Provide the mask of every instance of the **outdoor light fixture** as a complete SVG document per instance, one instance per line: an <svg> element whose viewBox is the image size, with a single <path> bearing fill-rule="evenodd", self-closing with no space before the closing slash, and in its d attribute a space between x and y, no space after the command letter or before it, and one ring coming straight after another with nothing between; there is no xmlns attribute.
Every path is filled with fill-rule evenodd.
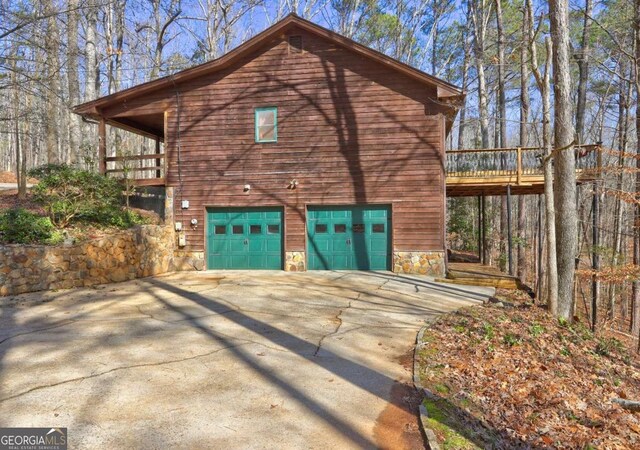
<svg viewBox="0 0 640 450"><path fill-rule="evenodd" d="M245 184L244 187L244 192L249 192L251 188L251 185L249 184Z"/></svg>

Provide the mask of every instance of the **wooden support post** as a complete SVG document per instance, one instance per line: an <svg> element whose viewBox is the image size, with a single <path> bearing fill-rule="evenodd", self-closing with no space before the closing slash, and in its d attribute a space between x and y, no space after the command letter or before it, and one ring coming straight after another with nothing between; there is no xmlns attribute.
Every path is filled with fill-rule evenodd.
<svg viewBox="0 0 640 450"><path fill-rule="evenodd" d="M509 275L513 275L514 271L513 270L512 243L513 245L512 238L511 211L511 189L510 185L507 185L507 226L508 248L508 271Z"/></svg>
<svg viewBox="0 0 640 450"><path fill-rule="evenodd" d="M484 194L482 194L481 199L481 213L482 221L481 225L482 235L482 249L483 249L481 261L482 264L488 264L488 258L487 256L488 250L486 238L486 199Z"/></svg>
<svg viewBox="0 0 640 450"><path fill-rule="evenodd" d="M155 137L155 151L156 155L161 153L160 148L160 141L159 137ZM155 161L156 168L161 166L161 159L157 158ZM161 170L157 168L156 173L156 178L161 178Z"/></svg>
<svg viewBox="0 0 640 450"><path fill-rule="evenodd" d="M483 257L483 252L482 229L482 200L481 196L477 196L478 216L478 261L481 262Z"/></svg>
<svg viewBox="0 0 640 450"><path fill-rule="evenodd" d="M600 267L600 259L598 250L599 242L599 218L600 210L598 190L598 184L596 180L594 183L594 189L592 201L592 268L594 273L592 277L592 319L592 331L595 332L597 323L597 309L599 293L599 283L596 274Z"/></svg>
<svg viewBox="0 0 640 450"><path fill-rule="evenodd" d="M98 163L99 173L106 174L107 167L106 156L106 123L103 117L99 122L98 130L99 134L98 151Z"/></svg>
<svg viewBox="0 0 640 450"><path fill-rule="evenodd" d="M519 185L521 184L522 176L522 151L521 147L517 147L517 184Z"/></svg>

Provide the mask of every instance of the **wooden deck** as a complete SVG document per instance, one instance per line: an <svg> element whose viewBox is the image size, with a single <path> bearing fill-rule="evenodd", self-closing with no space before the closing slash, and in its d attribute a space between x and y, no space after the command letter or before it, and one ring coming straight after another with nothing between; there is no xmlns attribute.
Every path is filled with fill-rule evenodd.
<svg viewBox="0 0 640 450"><path fill-rule="evenodd" d="M513 195L528 194L541 194L544 190L544 178L542 165L544 152L542 148L534 147L520 148L476 149L452 151L447 153L446 187L448 197L474 196L481 195L505 195L508 185ZM601 165L601 153L599 145L584 145L576 147L576 175L578 184L598 179Z"/></svg>
<svg viewBox="0 0 640 450"><path fill-rule="evenodd" d="M511 189L511 194L517 195L526 194L541 194L544 189L544 179L542 165L543 149L537 147L519 148L477 149L449 151L446 156L446 196L453 197L488 195L505 195L508 185ZM157 139L155 153L126 156L111 156L104 159L103 171L109 175L121 178L126 174L131 184L141 186L165 186L165 157L160 148L160 140ZM601 162L601 153L599 145L584 145L576 147L576 175L578 184L595 180L599 177Z"/></svg>

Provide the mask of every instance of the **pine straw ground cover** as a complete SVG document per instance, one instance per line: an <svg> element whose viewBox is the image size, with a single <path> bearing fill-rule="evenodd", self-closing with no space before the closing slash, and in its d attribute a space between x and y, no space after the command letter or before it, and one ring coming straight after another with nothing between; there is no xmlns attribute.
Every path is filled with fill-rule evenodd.
<svg viewBox="0 0 640 450"><path fill-rule="evenodd" d="M514 301L513 307L490 304L462 309L442 317L427 330L417 352L419 375L423 385L435 395L425 400L435 432L444 448L537 448L615 449L640 448L640 413L633 413L612 402L613 397L640 400L640 358L613 337L594 335L582 324L570 324L552 319L544 308ZM511 302L516 294L508 293Z"/></svg>

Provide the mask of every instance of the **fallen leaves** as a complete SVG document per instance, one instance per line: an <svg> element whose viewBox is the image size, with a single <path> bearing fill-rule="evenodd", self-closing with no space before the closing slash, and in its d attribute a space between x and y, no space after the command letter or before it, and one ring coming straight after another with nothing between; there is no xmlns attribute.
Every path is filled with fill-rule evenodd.
<svg viewBox="0 0 640 450"><path fill-rule="evenodd" d="M592 334L582 325L558 324L542 308L532 307L497 308L491 305L464 309L441 318L424 335L424 350L419 353L421 378L425 386L460 409L469 420L479 421L487 426L494 439L511 448L595 448L628 449L640 447L640 415L625 410L610 400L615 397L640 399L639 357L627 351L621 343L611 345L610 338Z"/></svg>

